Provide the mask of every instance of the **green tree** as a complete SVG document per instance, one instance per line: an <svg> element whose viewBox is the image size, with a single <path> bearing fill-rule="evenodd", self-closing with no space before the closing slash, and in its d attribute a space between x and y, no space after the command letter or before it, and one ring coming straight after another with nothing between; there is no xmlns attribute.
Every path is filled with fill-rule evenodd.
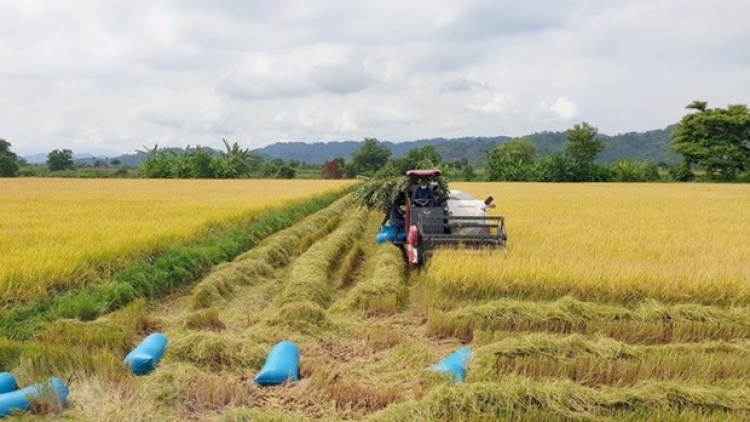
<svg viewBox="0 0 750 422"><path fill-rule="evenodd" d="M236 178L249 176L251 173L259 171L262 164L262 155L250 153L248 149L242 149L236 142L231 145L226 139L222 139L225 147L226 151L222 152L220 156L214 158L215 177L224 178Z"/></svg>
<svg viewBox="0 0 750 422"><path fill-rule="evenodd" d="M138 168L138 172L140 176L148 178L168 178L171 174L171 168L170 159L163 152L158 150L158 143L152 148L144 147L144 151L137 150L138 153L147 155L146 159L142 161Z"/></svg>
<svg viewBox="0 0 750 422"><path fill-rule="evenodd" d="M199 145L187 155L190 168L190 178L200 178L204 179L216 177L216 173L213 158L209 151Z"/></svg>
<svg viewBox="0 0 750 422"><path fill-rule="evenodd" d="M573 177L573 181L580 182L593 182L606 181L611 178L611 172L607 167L598 165L594 162L598 154L605 150L605 146L604 142L596 138L598 130L594 127L583 121L565 132L566 144L565 155L572 165Z"/></svg>
<svg viewBox="0 0 750 422"><path fill-rule="evenodd" d="M294 167L286 163L279 166L274 177L277 179L294 179L296 176L296 171Z"/></svg>
<svg viewBox="0 0 750 422"><path fill-rule="evenodd" d="M477 179L477 175L472 165L466 164L467 165L463 165L460 171L460 177L465 181L469 182L474 181Z"/></svg>
<svg viewBox="0 0 750 422"><path fill-rule="evenodd" d="M598 130L584 121L582 124L578 124L565 132L566 140L566 154L576 166L582 167L589 163L593 163L597 155L602 152L605 148L604 142L596 138Z"/></svg>
<svg viewBox="0 0 750 422"><path fill-rule="evenodd" d="M0 139L0 177L11 177L15 176L21 166L21 162L16 154L10 151L11 144L4 139Z"/></svg>
<svg viewBox="0 0 750 422"><path fill-rule="evenodd" d="M60 149L55 149L47 155L46 165L50 171L54 171L71 170L75 169L73 158L73 152L68 149L58 150Z"/></svg>
<svg viewBox="0 0 750 422"><path fill-rule="evenodd" d="M576 177L574 165L568 156L562 153L554 153L540 159L536 164L534 170L537 180L543 182L571 182L576 181Z"/></svg>
<svg viewBox="0 0 750 422"><path fill-rule="evenodd" d="M377 139L371 138L365 138L363 145L353 154L349 165L347 166L346 173L348 177L359 175L372 175L387 164L392 153L389 148L383 145Z"/></svg>
<svg viewBox="0 0 750 422"><path fill-rule="evenodd" d="M413 169L425 169L438 167L442 162L442 158L437 149L433 146L428 145L420 148L411 148L404 157L392 158L391 157L390 164L396 168L397 173L402 175L406 173L406 171Z"/></svg>
<svg viewBox="0 0 750 422"><path fill-rule="evenodd" d="M646 182L655 181L659 179L658 167L654 164L635 161L625 159L627 160L621 160L612 166L614 180L620 182Z"/></svg>
<svg viewBox="0 0 750 422"><path fill-rule="evenodd" d="M536 152L536 148L532 142L524 138L519 138L498 145L491 151L487 155L485 168L486 176L489 181L528 181L532 179L533 175L533 168Z"/></svg>
<svg viewBox="0 0 750 422"><path fill-rule="evenodd" d="M278 172L279 168L285 164L281 159L276 158L267 162L262 164L261 171L261 177L268 178L275 177Z"/></svg>
<svg viewBox="0 0 750 422"><path fill-rule="evenodd" d="M750 111L746 105L729 105L726 109L720 108L708 108L706 102L694 101L685 108L695 111L684 116L673 133L672 148L676 153L682 155L686 166L696 166L704 170L710 179L727 181L735 179L739 173L750 170Z"/></svg>
<svg viewBox="0 0 750 422"><path fill-rule="evenodd" d="M173 151L169 151L169 153L164 155L169 164L169 177L174 178L190 178L193 173L193 165L190 157L192 153L190 145L188 145L183 153L179 154Z"/></svg>

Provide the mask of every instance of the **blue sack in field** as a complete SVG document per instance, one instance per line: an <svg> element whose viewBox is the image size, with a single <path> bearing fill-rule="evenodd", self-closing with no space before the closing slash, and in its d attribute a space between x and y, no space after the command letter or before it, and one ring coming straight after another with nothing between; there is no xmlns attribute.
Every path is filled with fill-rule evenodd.
<svg viewBox="0 0 750 422"><path fill-rule="evenodd" d="M148 374L155 369L165 351L167 344L167 340L166 336L160 333L152 333L143 340L125 357L123 363L128 365L133 374L140 376Z"/></svg>
<svg viewBox="0 0 750 422"><path fill-rule="evenodd" d="M464 347L451 354L438 363L428 368L428 370L438 372L448 377L454 382L461 383L465 381L467 367L472 353L470 349L466 347Z"/></svg>
<svg viewBox="0 0 750 422"><path fill-rule="evenodd" d="M280 384L287 381L299 381L299 369L300 353L299 349L294 343L287 341L282 341L274 346L271 350L260 373L255 377L254 382L262 386L270 386Z"/></svg>
<svg viewBox="0 0 750 422"><path fill-rule="evenodd" d="M403 241L407 238L403 228L398 228L388 225L384 225L380 227L379 232L376 237L376 244L381 244L386 242Z"/></svg>
<svg viewBox="0 0 750 422"><path fill-rule="evenodd" d="M39 383L16 391L0 394L0 418L11 415L14 412L30 410L32 401L38 400L42 398L55 400L62 406L67 405L68 389L62 381L58 377L54 377L43 383Z"/></svg>
<svg viewBox="0 0 750 422"><path fill-rule="evenodd" d="M381 244L387 242L393 242L396 238L396 232L394 227L382 225L380 228L379 232L376 237L376 244Z"/></svg>
<svg viewBox="0 0 750 422"><path fill-rule="evenodd" d="M15 391L18 387L17 382L14 376L9 372L0 372L0 394Z"/></svg>

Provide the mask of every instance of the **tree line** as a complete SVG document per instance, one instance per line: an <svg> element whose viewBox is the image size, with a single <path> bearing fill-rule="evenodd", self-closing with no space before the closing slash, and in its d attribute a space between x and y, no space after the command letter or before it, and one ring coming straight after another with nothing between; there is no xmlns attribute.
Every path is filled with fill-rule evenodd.
<svg viewBox="0 0 750 422"><path fill-rule="evenodd" d="M272 178L289 179L302 176L332 179L379 175L401 175L411 168L440 168L453 180L569 182L644 182L662 180L687 181L696 179L725 182L735 181L750 182L750 111L746 105L731 105L726 108L709 108L706 102L695 101L687 106L689 111L676 126L671 143L672 150L683 158L680 164L669 166L631 160L622 160L612 165L596 164L596 157L605 150L605 144L597 137L598 129L584 121L565 131L566 142L564 151L539 157L534 144L524 137L501 143L485 154L483 164L475 169L466 158L445 163L436 148L432 146L411 149L404 156L393 157L390 149L374 138L366 138L348 162L342 158L332 158L319 167L295 161L285 162L279 159L264 161L262 157L223 139L225 150L217 153L207 148L189 146L179 153L169 149L144 148L145 160L135 169L130 170L120 167L116 160L111 163L117 170L106 174L116 177L175 178ZM11 144L0 138L0 177L7 177L40 174L10 150ZM55 149L47 155L46 170L57 176L84 176L74 164L72 151Z"/></svg>

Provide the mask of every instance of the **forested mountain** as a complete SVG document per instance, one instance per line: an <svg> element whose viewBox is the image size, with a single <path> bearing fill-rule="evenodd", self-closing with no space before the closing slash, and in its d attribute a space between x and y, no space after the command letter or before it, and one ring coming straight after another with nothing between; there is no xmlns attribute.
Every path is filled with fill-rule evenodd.
<svg viewBox="0 0 750 422"><path fill-rule="evenodd" d="M671 152L669 146L674 126L670 126L664 129L642 132L632 132L610 136L601 134L596 137L604 141L606 148L599 156L597 161L601 163L614 163L623 159L630 159L655 163L663 162L675 163L679 160L677 155ZM444 161L451 162L465 157L474 165L481 164L482 156L498 144L513 138L505 136L495 137L469 137L448 139L442 138L425 139L416 141L399 143L383 142L392 152L394 156L405 155L409 149L430 145L435 146ZM343 142L323 142L313 143L291 142L280 142L252 151L270 159L279 158L286 161L295 160L312 164L321 164L325 161L338 157L348 160L361 145L361 141L345 141ZM525 136L537 146L537 156L543 156L564 150L566 140L563 132L542 132Z"/></svg>
<svg viewBox="0 0 750 422"><path fill-rule="evenodd" d="M623 159L630 159L655 163L663 162L672 164L679 161L679 157L670 150L671 135L675 126L669 126L664 129L641 132L632 132L610 136L601 134L597 136L604 141L606 148L598 157L597 162L611 164ZM504 136L489 137L436 138L396 143L386 141L382 143L389 148L395 157L405 155L409 149L430 145L436 147L445 163L465 158L473 165L482 165L482 157L497 145L514 138ZM349 160L352 154L361 147L362 141L324 142L278 142L250 152L262 155L266 160L277 159L287 161L294 160L311 164L320 164L338 157ZM540 157L564 150L566 140L563 132L541 132L525 136L537 147L537 156ZM76 157L76 163L93 165L98 159L108 164L115 160L126 166L136 166L147 157L147 153L139 152L115 157ZM166 148L178 154L182 152L183 148ZM37 162L43 163L43 157L40 153Z"/></svg>
<svg viewBox="0 0 750 422"><path fill-rule="evenodd" d="M478 163L483 155L499 143L511 139L510 137L500 136L484 138L469 137L449 139L441 138L427 139L401 143L383 142L392 152L394 156L403 156L412 148L419 148L430 145L435 146L444 161L448 162L458 160L465 157L471 162ZM348 160L354 152L361 148L361 141L346 141L342 142L325 142L317 143L285 142L275 143L266 147L251 151L260 154L267 159L279 158L285 161L295 160L312 164L321 164L326 161L339 157Z"/></svg>

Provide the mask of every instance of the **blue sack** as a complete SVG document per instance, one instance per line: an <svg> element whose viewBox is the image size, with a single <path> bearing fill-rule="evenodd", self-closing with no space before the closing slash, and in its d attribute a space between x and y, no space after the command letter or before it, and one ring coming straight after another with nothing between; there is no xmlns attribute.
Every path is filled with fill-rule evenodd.
<svg viewBox="0 0 750 422"><path fill-rule="evenodd" d="M403 241L406 239L406 232L402 229L398 229L392 226L382 225L380 228L379 232L376 237L376 244L381 244L386 242Z"/></svg>
<svg viewBox="0 0 750 422"><path fill-rule="evenodd" d="M0 394L15 391L18 387L17 382L14 376L9 372L2 372L0 375Z"/></svg>
<svg viewBox="0 0 750 422"><path fill-rule="evenodd" d="M461 383L465 381L467 367L472 353L468 347L464 347L451 354L438 363L428 368L428 370L438 372L448 377L454 382Z"/></svg>
<svg viewBox="0 0 750 422"><path fill-rule="evenodd" d="M39 383L16 391L0 394L0 418L11 415L13 412L22 411L30 410L32 401L47 397L54 398L61 405L66 405L69 391L63 382L58 377L54 377L43 383Z"/></svg>
<svg viewBox="0 0 750 422"><path fill-rule="evenodd" d="M381 244L386 242L390 242L394 241L396 237L395 228L390 226L382 225L380 228L379 232L376 237L376 244Z"/></svg>
<svg viewBox="0 0 750 422"><path fill-rule="evenodd" d="M153 333L148 336L137 346L124 358L123 363L127 364L132 372L137 376L146 375L155 369L165 351L167 344L167 340L166 336L160 333Z"/></svg>
<svg viewBox="0 0 750 422"><path fill-rule="evenodd" d="M254 382L262 386L270 386L280 384L287 381L299 381L299 369L300 353L299 349L294 343L287 341L282 341L274 346L271 350L260 373L255 377Z"/></svg>

